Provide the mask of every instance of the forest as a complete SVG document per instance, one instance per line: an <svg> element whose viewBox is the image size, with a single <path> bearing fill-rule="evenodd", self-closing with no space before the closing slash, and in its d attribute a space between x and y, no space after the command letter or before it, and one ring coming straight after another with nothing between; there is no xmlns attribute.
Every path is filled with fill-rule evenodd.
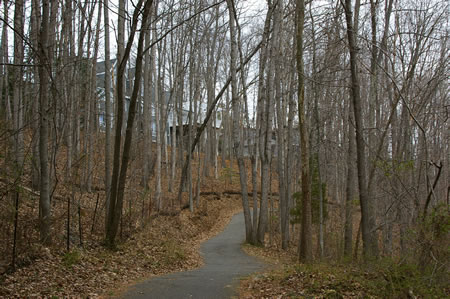
<svg viewBox="0 0 450 299"><path fill-rule="evenodd" d="M2 0L0 10L0 297L76 297L119 296L127 287L144 278L199 268L204 262L198 252L204 242L223 231L237 213L243 213L243 251L274 266L242 278L234 294L242 298L328 297L345 298L377 297L404 298L436 298L450 296L450 80L449 1L423 0L180 0L54 0Z"/></svg>

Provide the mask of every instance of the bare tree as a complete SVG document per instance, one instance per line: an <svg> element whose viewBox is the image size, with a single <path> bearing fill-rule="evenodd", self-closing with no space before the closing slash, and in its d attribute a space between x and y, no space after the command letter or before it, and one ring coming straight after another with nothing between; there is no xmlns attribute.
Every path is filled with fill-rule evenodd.
<svg viewBox="0 0 450 299"><path fill-rule="evenodd" d="M362 219L362 232L364 253L367 258L378 256L378 247L375 228L375 217L373 204L371 198L368 193L367 187L366 166L366 154L363 134L362 113L362 102L360 92L360 86L358 72L356 36L354 29L353 22L352 6L350 0L346 0L344 6L346 19L348 44L350 55L351 81L352 79L351 90L351 96L353 104L353 111L355 119L356 138L357 158L358 179L359 191ZM358 3L354 10L359 10Z"/></svg>
<svg viewBox="0 0 450 299"><path fill-rule="evenodd" d="M306 106L305 101L305 91L303 57L303 36L305 12L305 4L303 0L298 0L296 3L296 20L297 24L296 35L296 52L298 83L298 103L299 125L300 132L301 160L302 204L302 220L300 240L299 260L302 262L308 262L312 261L312 229L311 206L310 180L309 153L309 142L308 127L305 110Z"/></svg>
<svg viewBox="0 0 450 299"><path fill-rule="evenodd" d="M14 142L15 164L14 172L20 177L22 172L24 157L24 147L23 124L24 110L23 87L23 68L22 66L24 58L24 47L23 43L24 29L24 4L23 0L15 1L14 16L14 61L13 76L14 80L13 91L13 104L12 115L13 119Z"/></svg>
<svg viewBox="0 0 450 299"><path fill-rule="evenodd" d="M110 42L109 10L109 0L104 0L104 21L105 35L104 39L105 57L105 183L106 199L106 203L105 208L106 214L109 209L111 186L111 128L112 130L111 121L111 75Z"/></svg>
<svg viewBox="0 0 450 299"><path fill-rule="evenodd" d="M268 9L263 32L259 65L258 98L257 108L258 112L259 124L258 132L260 157L261 163L261 194L260 207L256 237L255 243L260 244L264 244L264 238L268 223L268 203L269 181L269 173L271 154L272 125L273 115L273 109L272 104L273 96L270 95L270 88L266 79L266 64L268 60L269 50L273 43L269 44L269 36L272 22L271 13L275 8L275 4L271 4ZM271 70L268 70L268 76L272 74Z"/></svg>
<svg viewBox="0 0 450 299"><path fill-rule="evenodd" d="M0 54L3 65L1 66L2 70L2 77L1 82L2 92L4 95L4 107L2 107L5 111L6 121L12 121L12 115L11 106L9 98L8 69L9 60L8 51L8 26L7 22L3 22L2 34L1 45L1 52ZM8 1L3 1L3 6L4 13L3 18L6 20L8 17L9 9L9 5Z"/></svg>
<svg viewBox="0 0 450 299"><path fill-rule="evenodd" d="M130 101L129 113L127 121L126 132L121 162L119 161L120 157L121 141L121 132L123 116L123 87L123 78L125 70L125 66L130 54L131 48L137 28L143 0L140 0L136 5L133 15L132 25L130 31L130 35L122 58L119 65L117 76L118 108L118 112L116 126L116 133L114 147L114 152L113 171L111 188L110 207L108 215L108 224L106 230L106 241L108 246L115 247L115 239L120 221L122 212L125 185L133 131L134 118L136 113L136 104L139 91L141 85L140 81L142 74L142 66L145 31L148 25L147 22L152 4L152 1L147 1L144 6L142 15L141 28L137 53L135 80L132 95Z"/></svg>
<svg viewBox="0 0 450 299"><path fill-rule="evenodd" d="M243 207L244 207L244 214L246 225L246 239L247 241L251 240L253 226L252 225L248 201L247 178L247 171L243 157L243 143L241 138L242 132L240 129L240 102L238 97L236 72L237 54L237 47L238 47L236 35L236 31L235 8L231 0L227 1L229 16L230 38L231 41L230 58L231 86L232 99L231 99L233 114L233 148L238 164L239 169L241 190Z"/></svg>
<svg viewBox="0 0 450 299"><path fill-rule="evenodd" d="M50 194L50 179L48 153L48 128L49 124L48 105L49 101L48 96L49 80L51 72L51 56L48 50L48 44L50 21L49 19L50 15L49 0L43 0L43 6L41 18L41 30L39 34L39 73L40 89L39 93L40 135L39 145L40 161L41 174L40 185L40 239L42 243L47 244L51 243L51 217Z"/></svg>

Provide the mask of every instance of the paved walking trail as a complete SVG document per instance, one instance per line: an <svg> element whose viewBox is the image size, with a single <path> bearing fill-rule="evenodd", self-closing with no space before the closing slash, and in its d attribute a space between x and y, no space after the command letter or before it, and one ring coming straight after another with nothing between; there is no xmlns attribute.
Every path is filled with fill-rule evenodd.
<svg viewBox="0 0 450 299"><path fill-rule="evenodd" d="M240 277L264 269L265 264L253 257L246 255L241 249L241 245L245 239L245 230L243 212L234 216L229 224L222 233L204 243L201 247L201 253L204 259L205 265L198 269L190 271L175 273L164 276L154 278L140 283L132 287L120 297L125 298L160 298L164 299L177 298L203 298L207 299L224 298L229 298L236 295L236 289L239 283Z"/></svg>

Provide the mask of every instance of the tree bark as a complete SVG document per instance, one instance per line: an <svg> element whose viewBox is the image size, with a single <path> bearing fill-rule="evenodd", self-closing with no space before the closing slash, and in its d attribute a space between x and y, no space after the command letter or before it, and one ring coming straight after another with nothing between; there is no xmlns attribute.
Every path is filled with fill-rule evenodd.
<svg viewBox="0 0 450 299"><path fill-rule="evenodd" d="M351 258L352 254L353 234L353 201L356 197L355 182L355 178L356 180L354 165L353 161L355 160L355 131L353 114L352 109L353 105L349 104L348 137L348 150L347 163L348 167L347 172L346 195L345 208L344 241L344 256Z"/></svg>
<svg viewBox="0 0 450 299"><path fill-rule="evenodd" d="M305 263L311 262L313 258L312 249L312 219L311 210L310 167L308 126L306 116L305 91L303 57L303 38L305 7L304 0L297 0L296 13L296 19L297 23L296 34L297 50L296 54L298 81L298 105L299 123L300 135L301 157L301 165L302 169L301 173L302 191L302 220L300 240L299 261Z"/></svg>
<svg viewBox="0 0 450 299"><path fill-rule="evenodd" d="M32 156L31 160L32 166L32 173L31 177L32 185L33 190L39 190L40 186L39 144L39 100L33 99L32 102L32 123L33 137L31 142L32 152ZM35 0L32 1L31 22L31 43L35 49L38 49L39 29L39 3ZM33 74L37 84L36 86L32 87L33 91L33 95L39 95L39 69L36 65L33 69Z"/></svg>
<svg viewBox="0 0 450 299"><path fill-rule="evenodd" d="M351 96L353 103L353 109L355 120L356 138L357 160L359 194L362 218L362 235L364 256L367 258L378 257L378 247L375 228L375 217L372 200L368 193L367 187L366 168L366 156L363 132L362 111L362 102L360 94L360 87L357 60L357 55L356 34L353 28L351 0L345 0L344 6L346 19L348 44L350 55L351 81ZM359 7L354 8L359 10Z"/></svg>
<svg viewBox="0 0 450 299"><path fill-rule="evenodd" d="M104 46L105 50L105 183L106 201L105 210L107 215L109 209L111 186L111 128L112 130L111 121L111 73L110 50L110 37L109 14L109 0L104 0L104 12L105 42ZM107 222L108 217L105 217L105 225Z"/></svg>
<svg viewBox="0 0 450 299"><path fill-rule="evenodd" d="M40 227L40 242L46 245L51 244L51 217L50 194L50 179L48 159L48 128L49 124L48 105L48 91L51 66L50 56L48 52L49 24L49 0L43 0L41 30L39 36L39 75L40 83L39 98L40 106L39 104L40 131L39 148L41 173L40 188L40 215L39 219Z"/></svg>
<svg viewBox="0 0 450 299"><path fill-rule="evenodd" d="M19 177L21 176L24 160L24 147L23 124L24 105L23 94L23 71L24 47L23 43L24 27L24 0L15 0L14 17L14 63L15 65L13 69L14 73L13 94L13 109L12 113L13 119L14 141L15 163L14 173Z"/></svg>
<svg viewBox="0 0 450 299"><path fill-rule="evenodd" d="M269 6L265 22L261 45L261 50L259 62L258 100L257 107L259 130L258 135L261 166L261 196L258 223L255 244L264 245L264 238L268 223L268 207L269 177L271 142L273 110L271 103L271 96L269 95L268 86L270 83L268 77L266 79L266 64L268 59L269 47L268 43L271 25L272 14L275 8L273 4Z"/></svg>
<svg viewBox="0 0 450 299"><path fill-rule="evenodd" d="M231 87L232 99L231 101L233 113L233 150L238 163L242 196L242 202L244 210L244 214L246 235L246 241L251 243L252 231L253 227L252 226L251 216L248 202L247 171L243 157L243 146L241 139L242 132L240 129L240 105L237 90L236 64L237 60L237 44L235 24L236 25L234 6L232 0L227 0L229 15L230 36L231 42L230 61Z"/></svg>
<svg viewBox="0 0 450 299"><path fill-rule="evenodd" d="M152 69L154 73L154 79L155 97L154 101L155 105L156 136L156 175L154 204L157 210L160 211L162 206L161 203L161 177L162 147L161 138L165 136L161 128L161 111L163 111L163 106L165 102L163 96L161 97L158 95L163 94L160 90L160 73L161 67L156 74L156 47L151 48L152 64ZM153 30L152 37L156 41L156 25L153 25L152 32ZM157 13L157 9L158 1L154 7L154 14L156 18Z"/></svg>
<svg viewBox="0 0 450 299"><path fill-rule="evenodd" d="M2 61L6 65L2 65L1 67L3 71L1 80L2 88L1 90L4 94L4 106L6 119L9 123L12 119L12 115L11 106L9 98L8 66L6 64L9 64L8 37L8 22L3 22L0 57L2 57ZM5 21L8 19L9 5L8 1L3 1L4 7L3 6L4 13L3 17Z"/></svg>
<svg viewBox="0 0 450 299"><path fill-rule="evenodd" d="M138 93L141 85L140 81L142 73L143 47L145 32L147 25L147 20L152 3L152 1L147 1L144 6L137 53L135 79L132 95L130 101L129 113L127 121L124 146L121 160L120 173L119 173L121 138L121 132L123 116L123 106L124 102L123 93L123 82L125 65L129 57L134 37L137 27L138 19L143 0L139 0L136 6L130 31L130 34L124 54L120 62L117 76L118 104L118 111L116 127L116 132L114 148L113 174L112 176L111 193L110 208L108 216L108 224L106 234L106 244L110 247L115 247L115 239L119 226L121 217L126 179L126 175L130 156L130 150L133 132L133 127Z"/></svg>

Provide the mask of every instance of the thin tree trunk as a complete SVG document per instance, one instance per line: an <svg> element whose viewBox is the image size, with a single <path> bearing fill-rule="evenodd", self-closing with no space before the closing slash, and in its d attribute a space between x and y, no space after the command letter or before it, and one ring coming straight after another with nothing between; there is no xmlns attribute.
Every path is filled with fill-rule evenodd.
<svg viewBox="0 0 450 299"><path fill-rule="evenodd" d="M49 0L43 0L41 30L39 40L39 72L40 86L39 103L40 131L39 148L41 173L40 188L40 242L47 245L51 243L51 217L50 194L50 180L48 158L48 129L49 125L48 104L48 91L50 71L50 56L48 52L49 18Z"/></svg>
<svg viewBox="0 0 450 299"><path fill-rule="evenodd" d="M134 37L137 27L138 19L143 0L140 0L137 4L133 16L133 20L130 34L125 51L119 66L117 79L118 95L118 113L116 127L116 134L114 148L114 155L110 210L108 216L108 223L106 237L107 246L111 247L115 247L115 239L121 220L121 215L123 204L124 192L126 180L126 176L130 155L130 150L133 132L133 125L136 112L136 104L139 90L141 85L140 81L142 73L143 47L145 32L143 29L147 27L147 20L152 3L152 1L146 1L143 13L137 53L135 79L133 90L130 102L129 112L126 129L125 139L120 170L119 174L119 166L121 138L121 133L123 114L123 104L124 100L123 95L123 77L125 69L125 65L129 57Z"/></svg>
<svg viewBox="0 0 450 299"><path fill-rule="evenodd" d="M7 122L10 122L12 119L12 111L10 102L9 97L8 66L6 65L1 66L3 70L2 77L2 89L0 89L4 92L5 110L5 114ZM1 49L0 55L2 58L2 62L8 65L9 61L8 31L8 22L3 22L1 45L2 51ZM8 1L3 1L4 7L4 14L3 16L4 20L7 20L9 16L9 5Z"/></svg>
<svg viewBox="0 0 450 299"><path fill-rule="evenodd" d="M157 211L160 211L162 206L161 199L161 174L162 151L161 136L164 139L165 134L161 131L161 119L160 114L161 116L162 107L165 103L164 98L159 97L159 93L160 79L159 74L156 78L156 72L155 74L156 80L154 85L155 87L155 104L156 132L156 181L155 200L154 200ZM155 60L155 52L152 48L153 64ZM155 72L157 71L153 68Z"/></svg>
<svg viewBox="0 0 450 299"><path fill-rule="evenodd" d="M304 263L311 262L313 258L312 249L312 225L310 180L309 145L308 126L305 113L306 106L305 101L303 55L303 37L305 7L304 0L297 0L296 12L297 28L296 34L297 50L296 57L297 61L298 87L298 107L301 150L301 165L302 169L301 173L302 191L302 220L300 240L299 260Z"/></svg>
<svg viewBox="0 0 450 299"><path fill-rule="evenodd" d="M351 0L345 0L345 5L344 7L346 16L348 44L350 55L351 81L352 79L351 92L355 121L357 158L358 180L360 201L362 218L362 235L364 256L367 258L378 256L378 247L375 228L375 218L372 200L369 196L367 188L366 167L366 157L363 133L362 112L362 102L360 94L360 89L357 60L357 48L355 34L353 27ZM359 7L354 8L359 10Z"/></svg>
<svg viewBox="0 0 450 299"><path fill-rule="evenodd" d="M15 270L16 263L17 241L18 221L19 217L19 196L20 196L19 192L13 192L15 193L14 204L14 225L13 242L12 261L12 268L14 272Z"/></svg>
<svg viewBox="0 0 450 299"><path fill-rule="evenodd" d="M14 144L15 160L14 173L19 177L21 176L24 159L24 147L23 124L24 103L23 96L23 67L22 67L24 56L23 34L24 34L24 0L15 0L14 17L14 63L15 65L13 71L14 71L13 96L13 108L12 112L13 120Z"/></svg>
<svg viewBox="0 0 450 299"><path fill-rule="evenodd" d="M283 94L281 86L282 59L282 55L281 45L282 41L281 37L282 27L282 15L283 5L282 1L278 1L274 16L274 30L273 34L276 39L275 46L273 50L273 62L275 65L275 76L274 80L275 88L276 110L277 128L277 167L279 187L279 216L281 235L281 243L282 249L288 249L289 233L289 222L288 199L286 179L287 166L285 158L285 143L286 107L286 100Z"/></svg>
<svg viewBox="0 0 450 299"><path fill-rule="evenodd" d="M348 153L347 162L348 166L347 173L346 192L345 211L345 221L344 228L345 226L344 237L344 254L347 258L352 256L353 232L353 201L356 197L355 182L356 179L354 165L353 161L355 160L355 134L354 119L352 113L352 106L350 102L348 126L348 138L349 142L348 147Z"/></svg>
<svg viewBox="0 0 450 299"><path fill-rule="evenodd" d="M173 92L175 94L171 95L172 101L172 109L171 113L172 119L171 144L171 158L169 183L169 187L168 191L173 192L175 180L176 168L176 145L177 123L177 107L176 92L177 86L175 82L174 84L175 88ZM179 187L183 188L182 186Z"/></svg>
<svg viewBox="0 0 450 299"><path fill-rule="evenodd" d="M88 96L89 106L90 106L88 118L89 118L89 124L84 133L88 133L88 144L87 151L88 149L87 158L87 179L86 187L88 192L91 192L92 187L93 165L93 156L94 140L96 133L96 116L95 109L97 93L96 87L97 83L96 82L97 60L99 45L99 38L101 24L102 6L101 0L99 3L95 36L94 43L94 51L92 59L91 73L90 88L90 93Z"/></svg>
<svg viewBox="0 0 450 299"><path fill-rule="evenodd" d="M33 132L32 145L31 143L32 151L32 180L32 186L33 190L39 190L40 186L40 177L39 154L39 100L32 100L32 121L33 125L32 128ZM39 3L34 0L32 1L31 24L31 42L34 48L38 50L39 28ZM32 87L33 89L33 94L39 94L38 85L39 87L39 71L38 67L33 67L34 77L37 82L37 86Z"/></svg>
<svg viewBox="0 0 450 299"><path fill-rule="evenodd" d="M192 111L193 107L192 106L192 101L196 99L193 96L193 89L194 85L193 78L193 68L192 66L189 75L190 76L189 83L189 94L190 98L189 101L188 124L188 149L191 147L192 139L192 124L193 126ZM188 156L187 156L189 168L188 166L188 195L190 212L194 211L193 193L192 186L192 153L188 150ZM191 47L192 49L192 45L191 43ZM193 63L190 64L193 65Z"/></svg>
<svg viewBox="0 0 450 299"><path fill-rule="evenodd" d="M251 164L252 174L252 184L253 192L252 196L253 202L253 220L250 213L250 220L249 224L251 233L251 238L246 241L254 243L257 237L258 211L257 188L257 176L256 165L258 149L257 148L256 135L252 138L248 136L251 132L249 117L248 104L247 86L246 81L246 76L243 70L240 73L241 83L243 87L243 98L245 106L245 119L244 132L242 132L241 147L240 151L241 159L243 158L243 151L244 141L246 138L248 146ZM242 45L241 28L237 19L235 10L233 11L237 29L237 39L239 54L240 64L243 65L244 63L244 56L242 52ZM242 204L244 205L249 203L248 199ZM244 210L249 208L244 206ZM252 141L255 144L251 144ZM246 179L246 173L245 176Z"/></svg>
<svg viewBox="0 0 450 299"><path fill-rule="evenodd" d="M229 15L230 37L231 41L230 62L231 86L232 99L231 99L233 114L233 142L234 144L233 148L238 164L239 169L242 198L242 202L244 210L246 237L246 242L251 242L252 232L252 226L251 217L248 200L247 179L247 171L243 157L243 146L241 138L242 133L239 126L240 120L240 105L237 90L236 61L237 63L237 48L236 31L235 27L236 23L235 16L235 9L232 0L227 0L227 3Z"/></svg>
<svg viewBox="0 0 450 299"><path fill-rule="evenodd" d="M156 72L156 67L154 66L156 63L156 47L151 48L152 65L152 69L154 73L153 77L154 79L155 97L154 101L155 105L156 138L156 175L154 205L158 212L160 211L162 206L161 197L161 180L162 172L161 174L162 152L163 146L161 142L161 138L163 138L163 142L165 146L165 133L161 130L165 130L165 126L161 127L161 114L164 114L165 96L161 89L160 91L161 70L161 66ZM156 23L152 27L152 37L155 41L157 37L156 32ZM153 13L156 18L158 7L158 1L154 4ZM162 57L161 53L159 53L159 65L161 65ZM165 119L163 123L168 123Z"/></svg>
<svg viewBox="0 0 450 299"><path fill-rule="evenodd" d="M104 46L105 50L105 155L105 185L106 199L105 210L107 215L109 209L110 200L111 184L111 128L112 130L111 121L111 76L110 48L110 37L109 14L109 0L104 0L104 12L105 42ZM106 215L105 220L105 227L107 222L108 217Z"/></svg>
<svg viewBox="0 0 450 299"><path fill-rule="evenodd" d="M269 94L267 90L267 82L265 82L266 64L268 57L268 45L272 13L274 9L274 5L271 5L268 10L265 22L261 46L261 51L259 65L258 99L257 105L259 124L259 146L261 165L261 195L259 217L255 243L257 244L264 245L264 237L267 229L268 215L268 203L269 165L271 145L272 111Z"/></svg>
<svg viewBox="0 0 450 299"><path fill-rule="evenodd" d="M144 91L143 96L143 119L142 123L143 129L144 148L143 153L142 179L141 184L143 186L145 191L147 191L149 187L150 166L150 162L152 158L152 139L151 130L152 118L151 111L152 103L151 105L152 93L152 79L153 69L150 68L154 65L151 62L151 51L144 53L143 88ZM151 40L150 30L146 30L145 39L145 48L149 48Z"/></svg>
<svg viewBox="0 0 450 299"><path fill-rule="evenodd" d="M312 40L313 54L312 67L313 75L312 92L314 100L314 114L316 125L316 144L317 166L318 177L319 195L319 235L318 239L319 247L319 253L321 260L324 255L324 197L322 185L321 166L321 150L322 136L320 128L321 125L319 111L319 95L318 86L319 78L317 70L317 58L315 28L314 19L311 13Z"/></svg>
<svg viewBox="0 0 450 299"><path fill-rule="evenodd" d="M286 169L285 173L286 185L285 192L286 190L286 203L287 207L281 223L282 226L285 226L284 230L285 230L284 238L282 240L282 248L284 242L284 246L288 247L290 238L290 231L289 227L290 221L290 213L292 197L292 188L293 190L292 181L296 180L293 180L292 175L293 164L295 160L294 154L293 143L294 134L293 129L293 122L295 114L295 102L293 85L294 83L294 76L295 72L293 68L290 73L289 84L289 89L290 91L288 96L289 98L288 108L289 110L288 114L286 155L285 159ZM293 50L295 54L295 48ZM293 57L295 57L294 53Z"/></svg>

